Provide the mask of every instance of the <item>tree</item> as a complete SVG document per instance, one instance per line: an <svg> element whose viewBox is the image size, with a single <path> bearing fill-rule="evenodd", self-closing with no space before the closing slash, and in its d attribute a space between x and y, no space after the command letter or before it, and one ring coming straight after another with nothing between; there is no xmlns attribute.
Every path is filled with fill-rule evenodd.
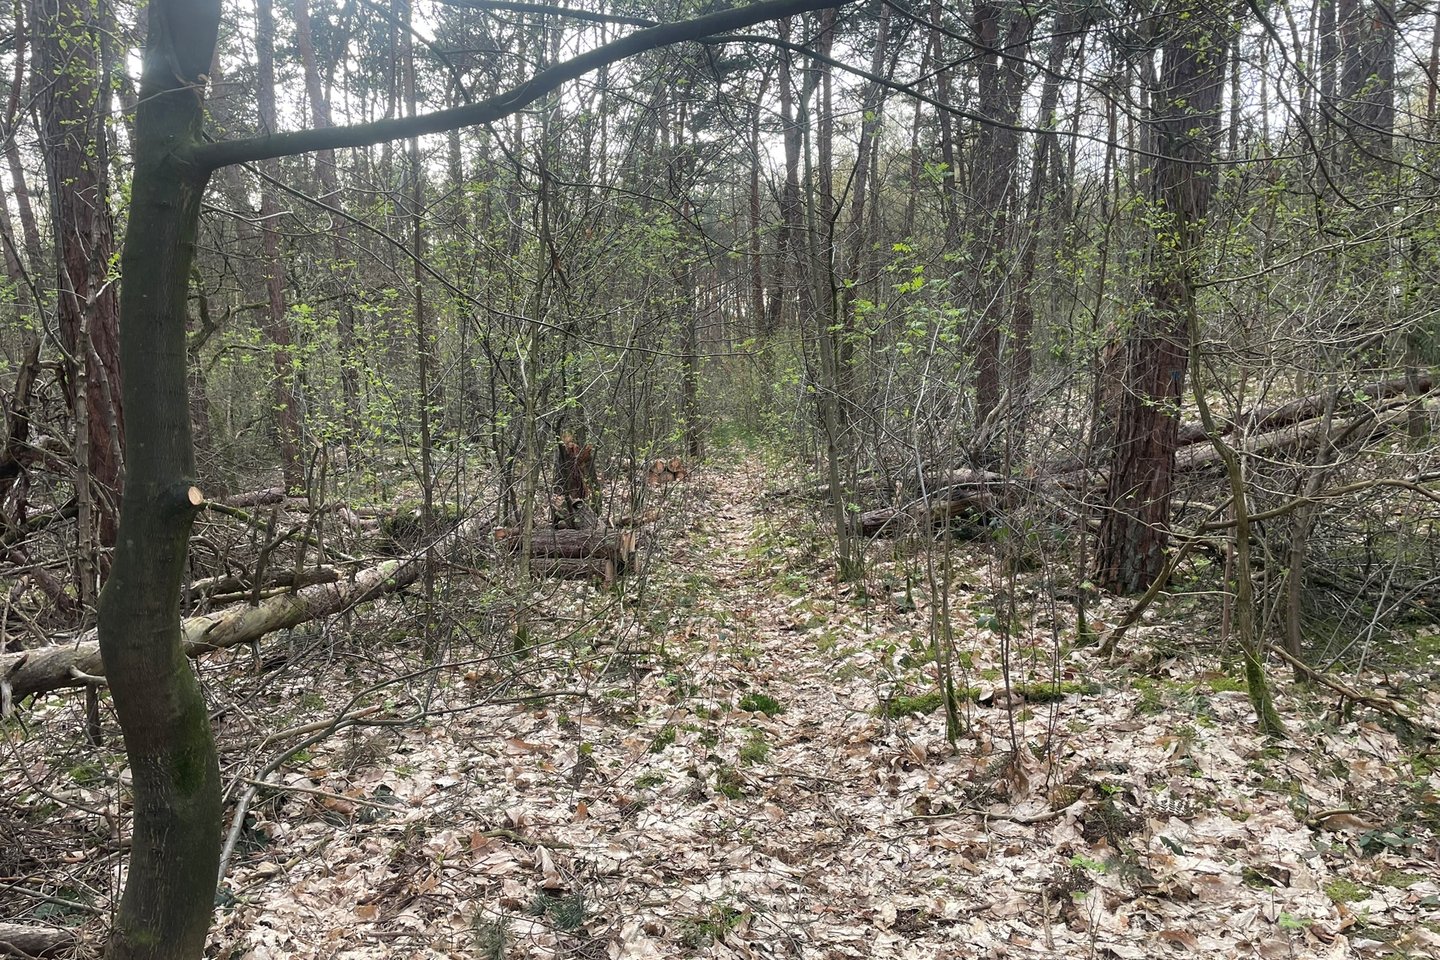
<svg viewBox="0 0 1440 960"><path fill-rule="evenodd" d="M1162 73L1152 98L1154 155L1148 216L1152 230L1147 256L1144 298L1126 342L1123 391L1095 561L1097 582L1106 589L1127 594L1145 589L1164 569L1168 543L1175 454L1178 444L1179 407L1189 360L1189 318L1194 310L1196 258L1202 241L1213 186L1212 157L1218 130L1228 25L1225 12L1201 1L1179 0L1164 19Z"/></svg>
<svg viewBox="0 0 1440 960"><path fill-rule="evenodd" d="M218 760L201 691L187 664L180 642L180 589L189 532L204 495L193 484L195 472L186 379L187 298L202 199L212 173L224 166L340 147L370 145L502 119L562 85L604 65L656 47L714 36L770 19L834 5L844 0L772 0L640 30L543 70L503 94L473 105L363 124L264 134L250 139L207 143L204 131L204 91L216 43L221 10L219 0L152 0L133 144L134 166L129 223L122 259L120 370L131 454L112 574L99 600L100 645L133 776L134 814L131 864L108 948L110 958L192 958L202 955L219 863L221 798Z"/></svg>
<svg viewBox="0 0 1440 960"><path fill-rule="evenodd" d="M1028 52L1031 18L1026 5L983 0L973 7L974 30L979 46L979 110L983 120L978 129L973 172L976 230L971 240L975 282L971 292L972 312L979 318L976 393L977 418L983 425L999 407L1004 384L1001 355L1004 320L1014 284L1011 259L1010 214L1018 189L1020 135L1016 128L1026 78L1025 59Z"/></svg>
<svg viewBox="0 0 1440 960"><path fill-rule="evenodd" d="M300 455L301 428L292 384L295 374L292 354L293 344L285 292L285 269L281 254L280 210L276 182L280 173L278 164L273 158L263 163L260 187L260 214L262 238L262 265L267 301L262 327L272 346L271 358L274 375L273 385L277 441L285 486L294 492L303 489L303 472ZM261 129L268 133L278 130L275 96L275 25L272 0L259 0L256 6L257 100Z"/></svg>
<svg viewBox="0 0 1440 960"><path fill-rule="evenodd" d="M76 414L77 501L82 512L81 539L90 537L91 481L98 487L98 530L100 542L109 545L115 540L114 503L121 490L123 418L118 351L118 304L111 270L114 247L111 221L106 127L109 99L107 80L102 70L101 37L107 28L105 8L76 0L42 0L34 5L35 49L46 166L49 181L56 262L57 311L60 340L66 354L64 383L69 404ZM20 196L22 214L27 205L23 191ZM82 570L82 584L91 580ZM82 559L89 553L82 542Z"/></svg>

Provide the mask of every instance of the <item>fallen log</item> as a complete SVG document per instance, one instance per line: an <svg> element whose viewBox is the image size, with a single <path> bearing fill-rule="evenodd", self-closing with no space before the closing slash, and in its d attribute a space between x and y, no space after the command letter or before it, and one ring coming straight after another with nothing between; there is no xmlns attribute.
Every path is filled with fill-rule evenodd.
<svg viewBox="0 0 1440 960"><path fill-rule="evenodd" d="M0 923L0 956L31 957L44 957L54 955L74 945L77 939L74 932L58 927L6 923Z"/></svg>
<svg viewBox="0 0 1440 960"><path fill-rule="evenodd" d="M591 575L579 573L580 567L575 564L549 564L536 561L580 561L589 565L586 569L599 569L603 575L608 563L607 582L633 568L640 541L637 533L631 529L537 529L532 532L530 542L531 572L547 570L556 571L550 575L575 578ZM520 552L524 539L519 528L502 526L494 531L495 541L502 552L513 555Z"/></svg>
<svg viewBox="0 0 1440 960"><path fill-rule="evenodd" d="M277 504L285 501L288 495L285 487L272 487L242 493L223 498L220 503L230 507L244 508Z"/></svg>
<svg viewBox="0 0 1440 960"><path fill-rule="evenodd" d="M618 564L613 559L600 558L537 557L532 559L530 566L530 573L532 577L577 580L596 580L608 585L613 584L619 572Z"/></svg>
<svg viewBox="0 0 1440 960"><path fill-rule="evenodd" d="M234 607L182 620L182 647L189 658L257 640L267 634L341 612L354 606L401 590L417 580L424 568L424 557L414 555L385 561L357 573L353 579L314 585L264 600L259 605ZM98 683L105 673L95 630L87 631L72 642L0 656L0 713L7 712L12 703L30 695ZM478 535L485 524L480 518L460 524L438 546Z"/></svg>
<svg viewBox="0 0 1440 960"><path fill-rule="evenodd" d="M301 570L298 575L293 570L275 571L266 575L260 586L262 590L276 587L293 588L337 581L341 576L339 568L323 566ZM198 579L189 585L193 596L202 597L213 603L224 602L219 598L231 594L247 594L255 588L252 577L229 575ZM245 599L241 596L235 599Z"/></svg>
<svg viewBox="0 0 1440 960"><path fill-rule="evenodd" d="M936 476L936 487L926 496L918 498L904 505L861 512L853 521L853 532L865 537L895 537L914 530L929 530L967 514L973 514L980 518L991 515L997 508L1014 505L1028 492L1026 484L997 474L983 471L957 470Z"/></svg>
<svg viewBox="0 0 1440 960"><path fill-rule="evenodd" d="M1418 398L1412 397L1397 397L1347 419L1331 421L1322 415L1263 433L1246 437L1244 443L1235 447L1237 452L1249 457L1272 457L1281 453L1299 453L1328 437L1332 442L1364 433L1366 440L1373 440L1406 423ZM1211 446L1195 446L1177 452L1176 471L1199 471L1221 464L1222 456ZM1432 415L1440 403L1435 397L1419 399L1421 409Z"/></svg>
<svg viewBox="0 0 1440 960"><path fill-rule="evenodd" d="M1232 434L1241 423L1249 434L1263 434L1322 416L1330 403L1330 390L1290 400L1270 408L1260 408L1244 412L1237 420L1228 420L1221 423L1218 433L1222 437ZM1348 414L1359 404L1380 404L1413 390L1426 394L1434 388L1435 380L1433 371L1423 371L1411 385L1403 376L1340 388L1334 397L1337 414ZM1180 425L1178 444L1183 447L1204 442L1209 438L1202 423L1191 422Z"/></svg>

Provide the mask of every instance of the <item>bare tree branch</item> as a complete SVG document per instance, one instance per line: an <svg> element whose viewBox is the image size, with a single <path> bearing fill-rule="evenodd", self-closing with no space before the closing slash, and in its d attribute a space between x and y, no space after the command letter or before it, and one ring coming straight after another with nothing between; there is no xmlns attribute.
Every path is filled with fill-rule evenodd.
<svg viewBox="0 0 1440 960"><path fill-rule="evenodd" d="M813 10L843 6L852 0L766 0L739 8L721 11L689 20L642 29L542 71L524 83L483 102L412 117L395 118L348 126L301 130L209 144L196 148L188 159L200 169L212 170L239 163L295 155L325 149L367 146L492 122L512 114L564 84L600 68L645 51L677 43L699 40L767 21Z"/></svg>

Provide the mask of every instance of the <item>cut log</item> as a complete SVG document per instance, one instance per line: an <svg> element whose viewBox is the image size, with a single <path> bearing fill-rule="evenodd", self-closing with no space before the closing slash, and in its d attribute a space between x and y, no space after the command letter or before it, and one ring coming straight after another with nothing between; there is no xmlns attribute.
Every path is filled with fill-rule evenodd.
<svg viewBox="0 0 1440 960"><path fill-rule="evenodd" d="M259 605L234 607L182 621L182 643L187 655L192 657L260 639L270 633L324 617L401 590L418 579L425 566L421 555L388 560L359 572L353 579L311 586L262 601ZM91 684L105 673L95 632L91 629L72 642L0 656L0 707L8 708L12 702L34 694ZM441 546L480 534L486 523L477 519L461 524L437 545Z"/></svg>
<svg viewBox="0 0 1440 960"><path fill-rule="evenodd" d="M668 460L662 459L656 459L648 467L645 480L647 486L654 488L662 487L671 483L686 480L689 472L688 468L680 457L673 457Z"/></svg>
<svg viewBox="0 0 1440 960"><path fill-rule="evenodd" d="M619 572L619 567L615 560L608 558L537 557L532 559L530 566L530 575L537 577L576 580L590 580L599 581L608 586L614 582Z"/></svg>
<svg viewBox="0 0 1440 960"><path fill-rule="evenodd" d="M614 565L614 574L622 574L632 569L639 544L639 535L632 529L600 530L540 529L532 532L530 547L532 570L537 569L534 560L551 559L555 560L608 561ZM523 540L520 528L504 527L495 529L494 536L498 547L506 553L514 554L520 551Z"/></svg>
<svg viewBox="0 0 1440 960"><path fill-rule="evenodd" d="M0 956L21 957L45 957L55 955L75 944L76 936L72 931L57 927L7 923L0 923Z"/></svg>

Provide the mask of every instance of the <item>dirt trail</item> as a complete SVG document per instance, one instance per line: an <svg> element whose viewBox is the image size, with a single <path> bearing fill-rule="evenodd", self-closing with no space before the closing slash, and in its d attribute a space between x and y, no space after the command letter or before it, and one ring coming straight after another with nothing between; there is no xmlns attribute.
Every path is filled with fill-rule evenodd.
<svg viewBox="0 0 1440 960"><path fill-rule="evenodd" d="M1346 835L1307 828L1276 768L1315 805L1344 806L1350 785L1389 789L1398 747L1383 730L1360 730L1332 748L1349 757L1344 771L1323 770L1315 752L1266 746L1248 733L1244 693L1195 685L1196 663L1179 662L1189 713L1161 710L1075 653L1057 668L1094 685L1051 703L996 704L998 642L956 603L956 628L982 705L969 705L970 728L952 751L939 712L884 718L881 701L934 689L926 603L893 604L878 556L871 601L833 583L799 513L760 498L765 482L754 469L701 474L689 490L689 532L665 547L644 605L594 632L554 683L575 695L548 703L461 710L467 687L458 680L436 704L461 711L424 730L406 730L367 766L328 754L286 782L305 790L261 828L281 843L239 865L232 881L241 905L221 912L231 956L662 957L968 957L1356 956L1355 908L1326 893L1342 860L1322 851ZM1350 871L1367 908L1423 947L1440 917L1436 871L1405 855ZM1016 637L1016 648L1048 676L1049 634ZM1402 866L1415 874L1409 886L1386 886L1376 878ZM577 609L602 602L578 587ZM1010 752L1012 723L1022 750Z"/></svg>

